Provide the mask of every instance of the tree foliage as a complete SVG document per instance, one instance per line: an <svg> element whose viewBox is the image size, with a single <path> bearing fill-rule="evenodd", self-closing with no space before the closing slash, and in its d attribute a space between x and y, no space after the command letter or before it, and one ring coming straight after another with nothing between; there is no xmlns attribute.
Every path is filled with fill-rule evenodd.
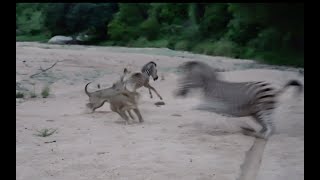
<svg viewBox="0 0 320 180"><path fill-rule="evenodd" d="M104 39L107 35L106 30L107 25L111 20L113 18L113 14L118 10L117 4L113 3L51 3L44 9L45 23L46 27L51 31L52 35L62 34L66 34L70 35L77 34L82 32L86 32L91 33L100 38Z"/></svg>
<svg viewBox="0 0 320 180"><path fill-rule="evenodd" d="M231 55L236 57L253 58L259 53L259 57L263 54L268 54L272 53L285 54L298 54L303 56L304 50L304 3L17 3L16 8L16 26L20 33L31 35L35 35L38 33L49 33L52 35L76 35L80 33L86 33L94 36L96 40L101 41L111 40L115 44L128 45L132 45L135 41L141 44L149 45L155 42L169 42L161 44L166 44L170 48L176 48L182 50L192 50L197 52L215 55Z"/></svg>

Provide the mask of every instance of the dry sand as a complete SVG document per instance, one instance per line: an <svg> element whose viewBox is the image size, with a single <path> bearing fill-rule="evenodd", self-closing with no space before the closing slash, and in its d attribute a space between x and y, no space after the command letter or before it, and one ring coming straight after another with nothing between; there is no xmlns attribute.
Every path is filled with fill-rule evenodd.
<svg viewBox="0 0 320 180"><path fill-rule="evenodd" d="M178 99L173 96L177 77L175 69L180 63L192 60L204 61L219 69L221 74L226 80L235 81L265 80L274 83L276 87L280 87L290 79L297 79L304 83L304 74L298 73L299 69L274 67L257 64L249 60L239 60L220 57L213 57L173 51L168 49L79 46L67 46L16 42L16 90L28 95L34 90L38 98L16 99L16 180L107 180L111 179L150 180L178 179L189 180L249 180L257 178L259 180L304 180L304 94L296 98L291 88L280 98L279 108L275 112L276 133L266 142L262 143L254 138L243 135L239 132L239 126L251 122L251 118L229 118L212 113L193 110L199 100L196 96L185 99ZM89 99L84 92L84 85L92 80L88 91L95 91L99 83L102 88L109 87L118 78L124 67L138 72L143 64L154 60L158 65L159 80L151 83L164 99L165 105L159 107L153 104L159 101L156 95L151 100L147 89L142 88L137 91L142 94L139 105L145 123L125 125L123 120L115 113L110 111L108 102L91 115L85 106ZM47 137L36 136L37 131L45 128L58 129L55 133ZM41 89L46 86L50 86L50 94L48 98L41 98ZM29 76L51 66L55 61L59 61L53 68L32 78Z"/></svg>

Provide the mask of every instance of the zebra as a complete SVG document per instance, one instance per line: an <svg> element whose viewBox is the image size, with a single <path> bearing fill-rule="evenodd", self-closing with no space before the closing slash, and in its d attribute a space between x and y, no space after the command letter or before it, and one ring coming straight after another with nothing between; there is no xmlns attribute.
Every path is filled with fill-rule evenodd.
<svg viewBox="0 0 320 180"><path fill-rule="evenodd" d="M137 72L132 74L126 81L126 86L130 86L132 87L134 92L137 92L135 91L143 86L149 89L150 98L153 98L151 91L152 90L156 93L158 97L162 100L162 98L158 92L157 93L156 89L149 84L149 77L151 76L155 82L158 78L157 71L156 65L157 66L155 62L151 61L150 61L142 67L141 72Z"/></svg>
<svg viewBox="0 0 320 180"><path fill-rule="evenodd" d="M291 80L285 84L282 89L277 90L272 87L270 83L264 81L250 82L229 82L221 80L215 70L206 63L195 61L189 61L179 66L178 70L182 72L182 78L178 80L178 87L174 94L178 97L186 97L190 90L195 89L201 89L205 98L204 103L200 104L196 109L214 112L223 115L231 117L241 117L250 116L263 127L260 131L242 127L243 134L253 136L258 138L267 139L272 135L275 129L273 119L271 116L276 107L277 97L281 94L290 86L298 86L297 93L302 93L302 84L296 80Z"/></svg>

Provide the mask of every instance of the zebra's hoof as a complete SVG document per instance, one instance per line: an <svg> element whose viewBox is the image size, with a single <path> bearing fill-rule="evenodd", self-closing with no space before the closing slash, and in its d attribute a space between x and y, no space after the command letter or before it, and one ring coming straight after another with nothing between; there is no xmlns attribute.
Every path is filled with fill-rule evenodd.
<svg viewBox="0 0 320 180"><path fill-rule="evenodd" d="M241 127L243 131L255 132L254 131L254 130L249 128L243 127Z"/></svg>
<svg viewBox="0 0 320 180"><path fill-rule="evenodd" d="M186 97L188 92L186 89L182 89L184 90L179 90L175 92L175 96L177 96L180 97L178 96L182 97Z"/></svg>
<svg viewBox="0 0 320 180"><path fill-rule="evenodd" d="M242 131L243 135L255 137L255 133L256 135L255 131L249 128L240 127L242 128Z"/></svg>

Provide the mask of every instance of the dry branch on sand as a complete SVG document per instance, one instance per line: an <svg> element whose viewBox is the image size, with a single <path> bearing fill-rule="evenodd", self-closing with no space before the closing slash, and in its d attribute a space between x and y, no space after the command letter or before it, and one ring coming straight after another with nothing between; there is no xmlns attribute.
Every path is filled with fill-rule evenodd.
<svg viewBox="0 0 320 180"><path fill-rule="evenodd" d="M34 78L33 77L42 73L52 68L59 62L62 62L60 61L56 61L53 65L48 68L44 69L42 69L41 65L40 68L41 71L30 76L30 78Z"/></svg>

